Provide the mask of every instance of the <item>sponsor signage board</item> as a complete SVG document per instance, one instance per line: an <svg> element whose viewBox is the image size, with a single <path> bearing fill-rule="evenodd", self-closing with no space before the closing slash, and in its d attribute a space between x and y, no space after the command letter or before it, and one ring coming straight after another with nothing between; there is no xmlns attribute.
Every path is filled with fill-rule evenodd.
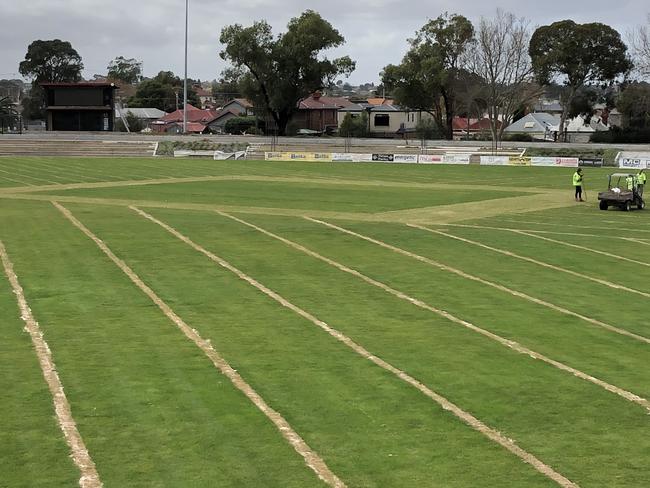
<svg viewBox="0 0 650 488"><path fill-rule="evenodd" d="M418 162L418 155L416 154L395 154L394 157L393 161L397 163L406 163L417 164Z"/></svg>
<svg viewBox="0 0 650 488"><path fill-rule="evenodd" d="M444 155L420 155L417 161L421 164L470 164L470 154L446 154Z"/></svg>
<svg viewBox="0 0 650 488"><path fill-rule="evenodd" d="M531 163L533 166L566 167L577 167L579 164L579 158L559 157L531 157Z"/></svg>
<svg viewBox="0 0 650 488"><path fill-rule="evenodd" d="M381 153L373 153L372 156L372 161L385 162L393 162L394 160L394 156L393 154Z"/></svg>
<svg viewBox="0 0 650 488"><path fill-rule="evenodd" d="M640 152L636 153L628 152L621 152L618 159L619 167L623 168L636 169L643 169L650 168L650 153L646 152Z"/></svg>
<svg viewBox="0 0 650 488"><path fill-rule="evenodd" d="M509 156L480 156L480 165L509 165Z"/></svg>
<svg viewBox="0 0 650 488"><path fill-rule="evenodd" d="M604 164L604 159L602 158L581 158L583 157L579 158L579 166L588 167L602 167Z"/></svg>

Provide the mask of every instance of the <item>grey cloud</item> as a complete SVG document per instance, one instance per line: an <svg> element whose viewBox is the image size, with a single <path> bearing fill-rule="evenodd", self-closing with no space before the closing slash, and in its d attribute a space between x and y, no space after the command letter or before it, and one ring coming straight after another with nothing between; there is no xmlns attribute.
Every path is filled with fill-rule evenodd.
<svg viewBox="0 0 650 488"><path fill-rule="evenodd" d="M195 78L214 79L225 66L219 55L219 33L225 25L236 23L247 25L256 20L266 19L278 33L284 30L288 20L308 8L318 11L346 37L346 45L328 54L334 56L347 54L357 61L357 70L350 80L354 82L378 81L378 72L387 64L399 62L407 47L407 39L429 19L445 11L461 13L475 22L481 16L491 16L498 7L530 19L533 26L567 18L582 22L597 21L608 23L623 33L644 19L649 7L642 1L560 0L529 3L511 0L503 0L495 4L490 2L449 0L410 2L391 0L336 0L307 2L296 0L191 0L189 75ZM0 46L0 78L16 72L30 42L36 39L60 38L70 41L83 57L87 75L104 72L109 61L119 55L141 59L147 76L167 68L181 74L183 65L184 0L114 0L108 4L98 0L29 0L29 4L5 0L0 3Z"/></svg>

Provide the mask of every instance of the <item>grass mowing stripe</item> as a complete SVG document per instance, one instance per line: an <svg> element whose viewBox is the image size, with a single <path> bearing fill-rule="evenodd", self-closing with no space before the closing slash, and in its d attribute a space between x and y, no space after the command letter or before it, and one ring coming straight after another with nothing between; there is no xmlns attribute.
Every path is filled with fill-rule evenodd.
<svg viewBox="0 0 650 488"><path fill-rule="evenodd" d="M512 230L512 232L527 236L532 237L546 241L594 253L601 255L643 266L650 267L650 263L640 261L632 259L622 256L591 248L584 246L573 244L558 240L553 239L546 237L540 236L523 231L519 230Z"/></svg>
<svg viewBox="0 0 650 488"><path fill-rule="evenodd" d="M419 307L435 313L450 321L476 332L520 353L542 361L563 371L568 372L581 379L588 381L643 407L650 411L650 402L640 396L594 377L574 368L536 352L516 342L500 336L453 315L407 295L386 285L331 260L326 261L345 272L353 274L367 282L379 287L390 293ZM320 220L305 217L306 219L359 238L426 263L437 267L438 264L426 258L377 240Z"/></svg>
<svg viewBox="0 0 650 488"><path fill-rule="evenodd" d="M360 355L414 387L465 423L512 453L561 486L566 487L577 487L575 484L531 454L521 448L512 440L507 438L497 431L488 426L444 397L438 394L411 376L371 353L348 337L306 311L296 306L265 286L219 257L194 242L167 224L136 207L129 207L143 217L157 224L176 237L224 268L231 272L280 304L316 325Z"/></svg>
<svg viewBox="0 0 650 488"><path fill-rule="evenodd" d="M514 220L510 219L510 221L520 223L542 225L558 226L567 227L583 228L588 229L613 230L624 232L629 232L629 229L619 228L606 227L590 226L573 224L563 223L556 223L558 222L551 223L531 221L519 220ZM635 231L647 233L650 232L650 230L635 229ZM508 220L507 218L502 220Z"/></svg>
<svg viewBox="0 0 650 488"><path fill-rule="evenodd" d="M550 269L561 272L566 273L579 278L588 280L615 289L639 295L650 298L650 294L642 291L630 288L620 284L597 278L564 268L532 258L514 253L510 251L494 247L475 241L450 234L446 234L447 237L471 244L494 252L525 261ZM475 227L470 225L454 225L457 227Z"/></svg>
<svg viewBox="0 0 650 488"><path fill-rule="evenodd" d="M26 172L27 175L40 174L44 173L46 177L51 179L62 180L64 183L80 181L85 181L80 178L74 178L66 177L65 174L60 173L57 171L38 165L34 166L24 167L20 167L21 174Z"/></svg>
<svg viewBox="0 0 650 488"><path fill-rule="evenodd" d="M583 233L563 232L532 229L518 229L502 227L462 224L454 224L446 223L438 225L445 226L463 227L507 231L524 231L537 234L569 236L576 237L593 237L601 239L611 239L642 243L643 244L650 244L639 238L633 238L610 235L589 234Z"/></svg>
<svg viewBox="0 0 650 488"><path fill-rule="evenodd" d="M15 294L25 327L31 338L45 379L52 395L56 415L61 429L70 448L72 458L81 473L79 484L82 488L98 488L103 486L93 461L78 430L54 362L50 348L44 338L43 334L28 305L22 288L14 271L12 263L1 240L0 242L0 256L6 276Z"/></svg>
<svg viewBox="0 0 650 488"><path fill-rule="evenodd" d="M338 488L346 487L344 483L332 472L318 454L312 450L300 436L277 411L273 410L263 399L230 365L212 346L209 341L204 340L197 331L185 323L152 289L148 287L130 267L113 253L107 246L64 207L56 202L52 202L55 207L76 227L80 230L96 244L120 270L124 272L135 285L152 300L171 321L211 360L215 367L231 381L234 386L238 389L259 409L265 414L277 428L290 445L304 458L306 464L325 482L329 485Z"/></svg>
<svg viewBox="0 0 650 488"><path fill-rule="evenodd" d="M580 319L592 324L622 335L650 344L650 338L644 337L629 331L581 314L543 300L509 288L469 274L464 272L408 251L399 249L398 253L402 251L408 255L443 270L448 271L468 279L484 284L543 306ZM410 227L471 243L470 241L439 230L433 229L415 224L406 224ZM400 248L386 244L389 249L396 250ZM376 244L381 241L375 241Z"/></svg>
<svg viewBox="0 0 650 488"><path fill-rule="evenodd" d="M0 170L0 172L8 174L15 177L16 176L23 178L27 178L36 181L45 182L55 184L55 183L45 179L39 178L34 177L14 172L4 170ZM3 177L4 179L18 183L25 184L29 186L36 186L36 183L29 183L25 181L17 180L13 178Z"/></svg>

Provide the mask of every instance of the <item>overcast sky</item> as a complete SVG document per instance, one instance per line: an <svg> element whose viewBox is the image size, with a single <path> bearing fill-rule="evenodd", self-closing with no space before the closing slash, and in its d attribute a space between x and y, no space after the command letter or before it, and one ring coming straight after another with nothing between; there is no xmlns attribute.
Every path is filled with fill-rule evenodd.
<svg viewBox="0 0 650 488"><path fill-rule="evenodd" d="M350 83L378 82L381 69L387 64L399 62L407 47L406 40L430 18L434 18L446 11L463 14L475 22L482 16L492 16L498 7L530 19L533 25L541 25L567 18L582 22L603 22L612 25L624 35L632 27L646 20L650 5L646 0L548 0L541 2L525 2L521 0L500 0L494 3L476 0L435 1L429 0L332 0L322 1L274 0L190 0L190 15L188 76L205 80L216 79L225 65L218 55L221 48L218 38L223 26L235 23L249 25L256 20L266 19L272 26L275 33L283 32L288 20L309 8L317 11L344 35L347 44L328 55L335 56L347 54L357 61L357 69L350 79ZM141 59L145 76L151 76L162 70L171 70L182 76L183 67L184 15L185 0L0 0L0 78L18 77L18 64L24 58L28 44L35 39L60 39L70 41L83 58L86 77L105 73L109 61L119 55Z"/></svg>

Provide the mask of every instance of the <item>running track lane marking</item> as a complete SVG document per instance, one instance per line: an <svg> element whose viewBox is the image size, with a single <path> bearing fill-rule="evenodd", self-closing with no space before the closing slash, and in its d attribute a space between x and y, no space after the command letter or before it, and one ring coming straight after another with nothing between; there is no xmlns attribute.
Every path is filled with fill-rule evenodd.
<svg viewBox="0 0 650 488"><path fill-rule="evenodd" d="M603 251L562 241L541 236L520 230L511 230L511 232L558 244L573 248L582 250L613 258L643 266L650 267L650 263L639 261Z"/></svg>
<svg viewBox="0 0 650 488"><path fill-rule="evenodd" d="M35 319L25 297L24 292L2 241L0 241L0 255L5 273L16 297L21 314L21 318L25 323L25 330L29 333L39 361L41 369L53 399L57 419L71 452L71 457L81 474L78 485L82 488L99 488L103 486L93 461L78 430L54 362L51 351L46 341L38 323Z"/></svg>
<svg viewBox="0 0 650 488"><path fill-rule="evenodd" d="M442 270L459 276L494 288L509 294L573 317L578 318L592 324L618 334L630 337L636 340L650 344L650 338L638 335L632 332L586 316L524 293L481 278L422 256L374 239L347 230L330 224L330 227L363 239L395 252L408 256ZM221 211L214 210L219 214L241 223L282 242L313 257L321 260L341 270L354 275L397 296L420 306L417 299L412 298L356 271L317 253L303 246L241 219ZM413 224L408 224L412 227L432 232L437 232L430 229ZM303 217L326 226L327 223L310 218Z"/></svg>
<svg viewBox="0 0 650 488"><path fill-rule="evenodd" d="M226 261L200 246L167 224L159 220L136 207L129 207L145 218L157 224L174 236L222 267L231 272L280 304L317 326L361 356L414 387L437 403L445 410L450 412L466 424L484 435L518 457L526 463L532 465L535 469L563 487L577 488L577 485L520 447L513 441L487 425L403 371L371 353L348 337L311 314L288 301L278 294L244 273Z"/></svg>
<svg viewBox="0 0 650 488"><path fill-rule="evenodd" d="M122 270L141 291L150 298L171 321L210 359L216 368L230 380L235 387L239 390L260 410L270 419L285 439L304 459L307 466L315 472L318 477L330 486L337 488L345 488L345 484L331 471L322 458L314 451L308 445L283 417L280 413L271 408L259 394L247 383L213 347L209 341L202 338L197 330L193 329L186 323L148 286L141 279L125 262L116 256L104 242L95 235L68 210L57 202L51 202L70 222L94 242L118 268Z"/></svg>
<svg viewBox="0 0 650 488"><path fill-rule="evenodd" d="M650 293L648 293L605 280L600 279L541 261L525 256L514 253L503 249L493 247L482 243L439 231L435 231L425 227L421 228L432 233L436 233L489 250L511 257L525 261L550 269L568 274L600 284L615 289L620 290L650 298ZM447 226L476 228L478 226L464 225L454 225L452 224ZM412 228L415 224L406 224ZM477 228L488 228L479 226ZM499 230L499 228L493 228Z"/></svg>
<svg viewBox="0 0 650 488"><path fill-rule="evenodd" d="M384 290L419 307L435 313L450 321L476 332L515 351L546 363L556 368L569 373L579 378L592 383L631 402L638 404L650 411L650 401L633 393L599 379L565 364L547 357L530 349L516 342L500 336L457 317L443 310L438 309L418 299L409 296L384 284L366 276L355 270L346 267L336 262L320 256L319 259L325 260L334 266ZM373 239L333 225L328 223L309 219L340 231L360 238L429 264L433 264L428 259ZM319 256L313 252L314 257Z"/></svg>

